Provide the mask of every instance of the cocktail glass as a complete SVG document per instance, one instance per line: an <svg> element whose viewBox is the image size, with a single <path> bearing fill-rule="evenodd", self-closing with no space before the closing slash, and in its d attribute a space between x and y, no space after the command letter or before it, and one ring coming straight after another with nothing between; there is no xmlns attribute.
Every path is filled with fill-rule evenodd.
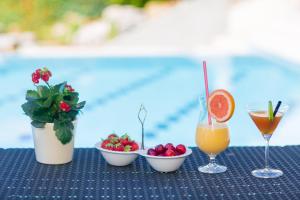
<svg viewBox="0 0 300 200"><path fill-rule="evenodd" d="M209 158L209 164L199 167L198 169L200 172L213 174L216 173L221 173L227 170L227 166L218 165L216 162L216 156L225 150L228 146L230 142L229 128L227 127L226 123L222 123L212 122L212 124L208 124L207 118L207 114L206 103L204 97L200 97L200 115L199 120L196 131L195 141L200 150L207 154Z"/></svg>
<svg viewBox="0 0 300 200"><path fill-rule="evenodd" d="M265 167L262 169L257 169L252 171L252 175L259 178L275 178L279 177L284 174L283 173L282 171L278 169L274 169L270 168L269 163L269 141L277 127L282 118L288 109L288 105L284 104L281 105L276 115L273 120L269 119L268 105L265 101L265 103L258 103L250 104L247 106L247 110L251 118L257 127L260 131L265 141Z"/></svg>

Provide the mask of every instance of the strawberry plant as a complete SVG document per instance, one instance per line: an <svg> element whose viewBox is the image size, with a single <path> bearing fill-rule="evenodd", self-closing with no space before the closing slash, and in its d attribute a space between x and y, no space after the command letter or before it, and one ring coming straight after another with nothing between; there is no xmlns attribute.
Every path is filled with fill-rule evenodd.
<svg viewBox="0 0 300 200"><path fill-rule="evenodd" d="M32 121L31 123L33 127L40 128L44 128L46 123L54 123L53 128L58 139L62 144L66 144L70 142L73 136L72 132L74 128L73 121L76 120L76 116L80 113L80 111L85 105L86 101L79 102L79 93L75 91L72 87L65 82L58 84L53 86L49 84L49 80L53 74L46 68L42 69L37 69L32 75L32 81L37 89L33 90L28 90L26 93L26 102L22 104L22 108L25 114L30 117ZM41 79L45 84L39 84Z"/></svg>

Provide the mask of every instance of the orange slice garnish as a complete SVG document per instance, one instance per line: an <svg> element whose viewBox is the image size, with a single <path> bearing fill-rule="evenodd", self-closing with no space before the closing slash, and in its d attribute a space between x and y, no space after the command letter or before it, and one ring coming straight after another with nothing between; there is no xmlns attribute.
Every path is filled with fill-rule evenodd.
<svg viewBox="0 0 300 200"><path fill-rule="evenodd" d="M233 96L227 91L223 89L218 89L220 90L216 90L211 93L208 99L208 111L212 117L216 119L217 122L225 122L229 120L232 116L234 112L235 106L235 104Z"/></svg>

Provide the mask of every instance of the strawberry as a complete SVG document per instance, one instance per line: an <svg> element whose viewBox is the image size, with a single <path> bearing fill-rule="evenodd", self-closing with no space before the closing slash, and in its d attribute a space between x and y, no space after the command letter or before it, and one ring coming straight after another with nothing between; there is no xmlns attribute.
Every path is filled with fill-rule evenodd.
<svg viewBox="0 0 300 200"><path fill-rule="evenodd" d="M120 141L124 146L129 145L132 143L127 139L121 138L120 137Z"/></svg>
<svg viewBox="0 0 300 200"><path fill-rule="evenodd" d="M125 150L124 146L120 143L114 145L114 149L112 150L117 151L124 151Z"/></svg>
<svg viewBox="0 0 300 200"><path fill-rule="evenodd" d="M101 144L102 149L103 148L106 148L106 145L110 143L110 141L108 140L103 140Z"/></svg>
<svg viewBox="0 0 300 200"><path fill-rule="evenodd" d="M113 133L114 134L111 134L106 138L110 139L114 138L118 138L118 136L117 135Z"/></svg>
<svg viewBox="0 0 300 200"><path fill-rule="evenodd" d="M131 145L131 151L135 151L139 149L139 145L135 142L132 142Z"/></svg>
<svg viewBox="0 0 300 200"><path fill-rule="evenodd" d="M114 149L114 145L110 143L108 143L104 145L103 146L102 148L109 150L113 150Z"/></svg>
<svg viewBox="0 0 300 200"><path fill-rule="evenodd" d="M118 137L114 137L109 139L112 144L116 144L120 143L120 141Z"/></svg>
<svg viewBox="0 0 300 200"><path fill-rule="evenodd" d="M127 152L131 151L131 147L132 148L130 145L126 145L124 148L124 151Z"/></svg>

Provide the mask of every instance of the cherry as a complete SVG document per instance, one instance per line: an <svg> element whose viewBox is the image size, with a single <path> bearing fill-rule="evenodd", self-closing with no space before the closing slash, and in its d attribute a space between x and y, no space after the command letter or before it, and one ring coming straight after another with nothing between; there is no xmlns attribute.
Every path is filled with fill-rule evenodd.
<svg viewBox="0 0 300 200"><path fill-rule="evenodd" d="M172 156L176 156L176 155L175 151L171 150L172 149L167 149L165 153L165 156L169 157Z"/></svg>
<svg viewBox="0 0 300 200"><path fill-rule="evenodd" d="M170 149L174 151L176 150L172 143L168 143L165 145L165 149Z"/></svg>
<svg viewBox="0 0 300 200"><path fill-rule="evenodd" d="M184 145L180 144L176 146L176 151L180 154L184 154L186 151L186 147Z"/></svg>
<svg viewBox="0 0 300 200"><path fill-rule="evenodd" d="M153 156L157 156L157 152L152 148L148 149L148 150L147 154Z"/></svg>
<svg viewBox="0 0 300 200"><path fill-rule="evenodd" d="M157 154L161 154L165 152L165 149L163 145L161 144L160 144L156 146L155 149L155 150Z"/></svg>

